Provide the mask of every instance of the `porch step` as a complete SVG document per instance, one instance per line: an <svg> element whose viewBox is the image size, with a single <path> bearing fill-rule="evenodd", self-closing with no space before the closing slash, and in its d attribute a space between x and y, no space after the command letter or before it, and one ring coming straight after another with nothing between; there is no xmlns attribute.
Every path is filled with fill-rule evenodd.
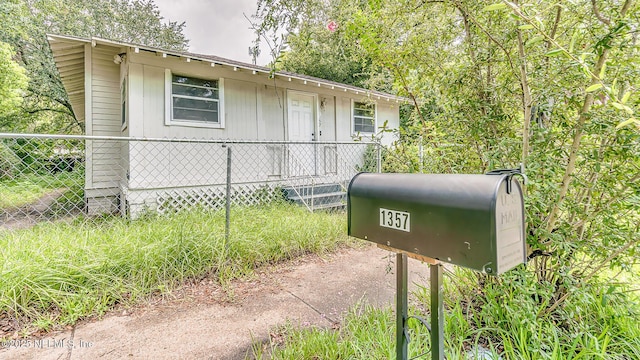
<svg viewBox="0 0 640 360"><path fill-rule="evenodd" d="M283 188L284 197L292 202L303 206L305 205L315 210L333 210L344 209L346 206L346 193L340 184L319 184L315 185L288 187Z"/></svg>
<svg viewBox="0 0 640 360"><path fill-rule="evenodd" d="M287 198L310 195L313 193L315 195L327 193L342 192L343 190L342 186L337 183L327 183L325 184L304 185L298 186L294 186L284 187L283 190Z"/></svg>

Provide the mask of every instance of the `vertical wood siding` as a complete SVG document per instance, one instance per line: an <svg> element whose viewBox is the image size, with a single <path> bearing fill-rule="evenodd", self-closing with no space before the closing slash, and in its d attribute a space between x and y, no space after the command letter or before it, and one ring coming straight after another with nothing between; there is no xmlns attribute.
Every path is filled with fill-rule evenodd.
<svg viewBox="0 0 640 360"><path fill-rule="evenodd" d="M226 117L225 122L226 138L235 139L258 139L257 127L256 106L256 84L249 82L230 79L225 79L224 87Z"/></svg>
<svg viewBox="0 0 640 360"><path fill-rule="evenodd" d="M91 101L92 105L91 114L91 135L106 136L121 136L121 119L120 86L119 82L120 74L120 66L113 63L114 49L106 47L97 46L92 49L91 64ZM92 188L99 189L117 188L124 171L121 161L121 144L111 141L105 141L93 140L92 149L86 161L91 161Z"/></svg>
<svg viewBox="0 0 640 360"><path fill-rule="evenodd" d="M351 107L351 98L345 97L340 97L337 99L338 103L338 108L337 106L336 117L340 120L336 122L336 139L339 141L348 141L352 139L352 130Z"/></svg>
<svg viewBox="0 0 640 360"><path fill-rule="evenodd" d="M320 96L320 99L325 99L325 104L324 109L320 109L320 141L336 141L336 121L335 117L336 113L335 104L335 98L332 96Z"/></svg>
<svg viewBox="0 0 640 360"><path fill-rule="evenodd" d="M262 111L262 117L264 124L264 132L260 134L259 140L285 140L285 129L284 124L285 118L284 114L286 108L285 103L284 90L280 88L277 89L272 86L265 86L262 95L261 103Z"/></svg>
<svg viewBox="0 0 640 360"><path fill-rule="evenodd" d="M245 70L234 71L231 67L219 66L211 67L208 63L187 62L176 57L164 58L143 52L139 54L128 53L129 58L131 83L138 76L145 91L133 92L133 85L129 95L131 104L140 104L143 108L143 123L138 132L134 132L135 126L133 122L141 122L132 117L130 135L137 136L168 138L244 139L253 140L286 140L286 114L287 110L286 89L317 94L319 99L326 99L325 108L319 112L322 132L320 140L352 141L352 126L351 99L366 101L366 96L319 87L312 83L305 85L300 82L280 80L274 81L263 74L253 74ZM165 69L170 69L172 73L207 79L215 79L224 78L225 110L225 128L190 127L179 124L165 125ZM397 104L383 100L379 100L378 118L381 125L385 118L392 124L399 124ZM391 142L390 133L384 136L386 144Z"/></svg>

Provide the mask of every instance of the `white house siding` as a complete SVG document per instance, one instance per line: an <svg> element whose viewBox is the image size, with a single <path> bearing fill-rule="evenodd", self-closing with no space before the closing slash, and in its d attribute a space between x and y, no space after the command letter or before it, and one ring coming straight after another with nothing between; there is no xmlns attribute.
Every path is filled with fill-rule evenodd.
<svg viewBox="0 0 640 360"><path fill-rule="evenodd" d="M285 114L285 91L281 88L265 85L258 85L258 133L262 135L262 140L277 141L284 141L286 137L284 124ZM285 149L284 145L275 144L271 145L264 145L264 151L261 152L265 157L263 167L260 168L265 174L267 179L279 179L284 175L286 170L284 166L285 154Z"/></svg>
<svg viewBox="0 0 640 360"><path fill-rule="evenodd" d="M229 77L224 78L225 129L217 129L183 126L175 124L165 125L165 68L155 65L170 65L173 72L196 77L220 77L232 75L230 70L212 69L202 64L186 63L178 60L167 59L159 64L155 57L149 58L139 55L132 54L129 73L130 79L142 82L143 92L130 91L130 104L141 104L141 116L143 121L131 125L131 136L154 138L205 139L254 139L282 140L284 135L282 128L283 111L278 104L275 89L244 80L240 80ZM219 145L179 143L135 142L130 145L130 178L129 185L131 189L189 187L223 184L226 176L226 149ZM282 159L283 146L251 145L233 145L234 169L233 182L248 181L282 175L278 162ZM145 65L135 63L136 59L153 62ZM282 89L278 93L282 102ZM262 105L259 111L258 104Z"/></svg>
<svg viewBox="0 0 640 360"><path fill-rule="evenodd" d="M310 80L306 85L299 80L289 81L278 78L275 82L262 73L253 74L251 71L242 69L235 71L231 67L217 65L211 68L210 63L193 60L189 62L182 58L171 56L163 57L141 50L139 54L131 52L127 55L130 69L129 76L142 78L145 85L145 93L130 91L131 104L144 104L144 124L138 132L131 130L130 135L147 137L269 140L285 140L286 112L286 90L294 90L318 95L318 101L325 99L325 108L319 111L322 134L319 140L352 141L351 99L366 101L366 95L329 88L325 86L319 87ZM166 126L164 120L164 69L170 69L173 73L202 78L224 78L226 123L224 129L190 127L178 125ZM378 119L389 117L389 123L398 123L397 103L382 99L377 101L379 105ZM236 104L245 109L235 109Z"/></svg>
<svg viewBox="0 0 640 360"><path fill-rule="evenodd" d="M235 139L257 139L265 136L262 134L258 135L257 110L257 92L255 83L226 78L224 81L225 117L225 128L223 132L218 130L218 133L224 133L224 138Z"/></svg>
<svg viewBox="0 0 640 360"><path fill-rule="evenodd" d="M342 121L336 121L336 139L339 141L351 141L353 133L352 128L352 124L351 103L352 99L349 97L340 96L337 99L336 119L342 119Z"/></svg>
<svg viewBox="0 0 640 360"><path fill-rule="evenodd" d="M119 143L121 159L121 164L122 168L120 180L121 196L121 201L128 187L129 167L130 169L129 158L129 151L130 144L126 141L120 141ZM127 95L131 91L132 84L127 74L128 70L128 66L120 66L119 87L120 94L122 94L122 86L126 87L126 91ZM125 108L125 123L121 124L124 119L120 118L121 128L121 136L125 137L129 137L130 122L128 120L131 115L130 103L128 99L126 99ZM122 212L123 216L126 211L125 207L121 205L119 210ZM122 103L121 103L120 112L120 116L122 116ZM137 114L133 114L135 118Z"/></svg>
<svg viewBox="0 0 640 360"><path fill-rule="evenodd" d="M196 61L187 62L182 58L171 56L164 58L153 53L142 51L138 53L129 51L126 62L128 81L128 104L129 118L126 132L132 137L180 139L287 140L287 89L295 90L317 95L318 128L314 131L319 141L349 141L353 140L351 107L352 97L364 102L362 96L302 82L269 79L265 74L255 74L246 70L235 71L229 66L212 66L208 63ZM184 199L213 196L226 181L226 149L219 144L138 141L130 143L127 149L129 178L126 192L132 215L145 208L159 207L158 199L170 193ZM224 128L212 128L167 124L166 68L175 74L204 78L224 78ZM232 179L234 183L249 183L259 181L276 181L286 178L291 169L287 164L291 160L286 145L272 144L232 144ZM316 175L339 177L351 173L361 163L366 147L353 148L346 145L323 145L314 146L317 162L315 166ZM390 106L378 105L378 120L388 119L391 127L398 123L397 110ZM120 84L117 84L117 110L120 106L119 99ZM113 53L107 58L113 64ZM115 124L120 125L120 119L118 115Z"/></svg>
<svg viewBox="0 0 640 360"><path fill-rule="evenodd" d="M377 113L377 126L379 127L383 126L384 122L387 121L387 129L392 130L397 130L399 127L399 116L398 105L393 105L384 100L378 101L376 109ZM393 141L397 139L396 134L392 133L384 133L384 134L381 140L383 145L387 146L391 145Z"/></svg>
<svg viewBox="0 0 640 360"><path fill-rule="evenodd" d="M113 57L118 49L97 45L91 49L90 64L90 73L91 95L90 102L91 106L90 115L91 126L87 126L87 135L110 136L121 136L120 93L120 66L113 63ZM119 187L124 171L122 161L120 144L112 141L92 140L87 143L87 170L86 193L88 212L92 214L107 212L111 212L117 209L117 198L120 192Z"/></svg>
<svg viewBox="0 0 640 360"><path fill-rule="evenodd" d="M285 134L284 121L285 117L284 90L281 88L276 88L272 86L263 85L259 86L260 102L261 107L257 110L261 112L262 116L261 122L265 125L259 128L259 132L262 136L261 140L285 140Z"/></svg>
<svg viewBox="0 0 640 360"><path fill-rule="evenodd" d="M273 79L261 69L255 69L242 65L235 68L229 62L221 60L215 64L190 57L174 55L101 39L80 39L51 35L49 41L64 84L79 120L85 120L86 134L97 136L126 136L150 138L214 139L288 141L288 95L313 95L316 120L313 130L316 141L353 141L351 101L368 101L367 91L280 73ZM219 188L224 181L227 149L218 144L136 141L107 141L89 140L86 145L86 175L85 184L88 209L91 214L115 210L121 191L133 207L154 206L181 192L185 194L180 201L191 201L201 195L216 200L220 195ZM167 70L186 76L224 79L224 128L189 126L167 123ZM292 177L290 145L278 144L230 144L233 151L233 182L273 182ZM314 173L324 178L313 181L321 181L330 177L339 180L361 162L366 146L353 146L317 143L303 148L312 149L315 156L313 163ZM377 121L379 126L387 119L391 128L398 127L398 103L381 97L378 101ZM121 122L121 91L123 82L127 87L127 125ZM389 144L394 138L386 133L382 143ZM114 55L123 55L121 64L114 64Z"/></svg>
<svg viewBox="0 0 640 360"><path fill-rule="evenodd" d="M336 121L336 137L338 141L351 141L356 134L353 131L352 106L353 97L338 97L336 101L339 105L336 109L336 119L349 119L349 121ZM398 104L388 102L385 100L380 100L376 102L376 126L381 127L387 120L387 129L399 129L399 117ZM356 169L361 164L360 160L365 154L366 147L361 147L357 148L357 154L343 146L338 146L338 159L344 167ZM384 132L381 137L381 141L383 145L388 146L396 140L396 134L392 132ZM360 134L363 140L370 139L371 134ZM355 99L357 100L364 101L364 99Z"/></svg>
<svg viewBox="0 0 640 360"><path fill-rule="evenodd" d="M224 89L226 125L224 129L213 129L183 126L175 124L168 127L165 123L165 69L155 66L131 63L129 75L132 82L142 82L135 87L140 87L144 91L131 91L129 97L131 106L141 108L132 112L140 115L143 121L130 120L130 134L137 137L156 138L205 139L258 139L257 104L257 84L249 82L225 78ZM224 157L220 149L215 150L200 144L145 142L133 142L130 146L130 188L154 187L159 188L179 186L202 185L221 182L221 165L217 161ZM257 156L246 153L237 155L246 157L245 166L256 168L260 164L256 162ZM206 159L216 159L212 163Z"/></svg>
<svg viewBox="0 0 640 360"><path fill-rule="evenodd" d="M336 141L336 115L335 96L320 96L320 102L324 101L325 106L320 108L319 124L320 126L320 141Z"/></svg>
<svg viewBox="0 0 640 360"><path fill-rule="evenodd" d="M151 138L206 139L283 139L282 110L271 101L271 96L276 97L274 88L263 92L264 86L252 82L230 78L224 79L225 119L225 129L216 129L182 126L177 124L165 125L165 67L131 62L129 66L129 75L132 85L129 97L131 114L137 114L142 121L138 121L132 116L130 120L130 136ZM214 189L226 181L226 149L219 144L173 142L131 142L129 147L130 177L127 197L133 215L144 208L155 208L158 204L150 197L170 191L192 192L196 189ZM280 175L281 169L275 164L282 160L282 146L254 145L242 145L236 144L232 146L233 156L233 182L248 182ZM202 73L202 64L190 64L174 61L172 71L191 76L212 77ZM259 111L257 106L265 97L267 102ZM193 73L189 70L193 65L200 65ZM157 189L151 192L144 189ZM198 196L208 196L203 193ZM139 88L143 91L134 91Z"/></svg>

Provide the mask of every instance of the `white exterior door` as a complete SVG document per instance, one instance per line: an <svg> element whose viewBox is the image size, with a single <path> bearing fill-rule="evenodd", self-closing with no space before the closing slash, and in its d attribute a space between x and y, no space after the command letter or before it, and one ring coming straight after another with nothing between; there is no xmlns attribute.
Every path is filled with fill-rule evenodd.
<svg viewBox="0 0 640 360"><path fill-rule="evenodd" d="M315 98L313 95L295 92L289 92L288 97L288 141L298 141L311 142L315 140ZM316 175L316 146L313 144L289 144L289 176L303 176Z"/></svg>

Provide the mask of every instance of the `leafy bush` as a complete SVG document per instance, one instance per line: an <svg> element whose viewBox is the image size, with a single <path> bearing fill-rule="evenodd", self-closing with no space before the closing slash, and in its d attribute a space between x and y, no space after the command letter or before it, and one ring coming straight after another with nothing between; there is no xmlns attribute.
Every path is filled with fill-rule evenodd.
<svg viewBox="0 0 640 360"><path fill-rule="evenodd" d="M381 145L373 144L368 144L365 150L363 164L362 166L357 166L356 169L361 172L378 172L378 147ZM381 156L384 156L387 150L385 147L381 147Z"/></svg>
<svg viewBox="0 0 640 360"><path fill-rule="evenodd" d="M11 179L17 173L17 169L21 162L21 161L13 152L13 151L2 142L0 142L0 180L5 179Z"/></svg>

